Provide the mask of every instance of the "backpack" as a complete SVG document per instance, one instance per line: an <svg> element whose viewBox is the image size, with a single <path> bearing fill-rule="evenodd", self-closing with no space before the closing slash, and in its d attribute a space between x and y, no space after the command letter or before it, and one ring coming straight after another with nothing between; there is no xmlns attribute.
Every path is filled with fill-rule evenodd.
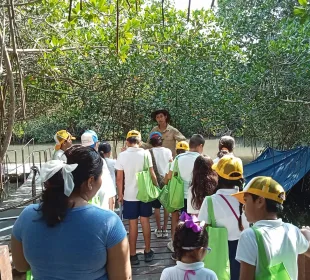
<svg viewBox="0 0 310 280"><path fill-rule="evenodd" d="M158 184L160 188L164 188L162 187L166 184L164 184L164 177L159 174L156 162L153 151L154 150L150 149L150 153L152 158L153 167L157 180Z"/></svg>

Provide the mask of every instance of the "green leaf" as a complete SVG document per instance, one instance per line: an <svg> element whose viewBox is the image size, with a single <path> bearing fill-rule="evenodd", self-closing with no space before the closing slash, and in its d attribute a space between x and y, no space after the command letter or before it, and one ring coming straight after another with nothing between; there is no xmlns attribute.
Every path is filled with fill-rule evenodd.
<svg viewBox="0 0 310 280"><path fill-rule="evenodd" d="M309 1L306 0L298 0L299 4L305 7L307 6L307 2Z"/></svg>
<svg viewBox="0 0 310 280"><path fill-rule="evenodd" d="M304 7L294 7L293 13L295 14L293 15L302 16L306 13L306 11Z"/></svg>

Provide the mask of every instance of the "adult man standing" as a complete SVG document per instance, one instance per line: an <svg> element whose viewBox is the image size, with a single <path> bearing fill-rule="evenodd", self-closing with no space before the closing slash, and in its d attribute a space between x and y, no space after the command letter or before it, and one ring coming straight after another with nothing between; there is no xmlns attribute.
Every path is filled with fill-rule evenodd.
<svg viewBox="0 0 310 280"><path fill-rule="evenodd" d="M72 146L72 140L73 140L77 139L70 134L70 133L65 130L60 130L55 134L54 139L56 143L55 147L55 151L53 155L53 160L61 160L65 162L67 162L67 159L65 155L64 154L65 151Z"/></svg>
<svg viewBox="0 0 310 280"><path fill-rule="evenodd" d="M150 133L155 132L160 132L162 136L162 146L171 150L173 157L175 156L176 152L176 142L186 140L185 136L174 127L169 124L171 120L171 117L168 111L164 109L160 109L153 112L152 111L151 117L158 125L153 128ZM148 139L147 143L142 144L143 149L144 148L151 148L150 142L150 139Z"/></svg>

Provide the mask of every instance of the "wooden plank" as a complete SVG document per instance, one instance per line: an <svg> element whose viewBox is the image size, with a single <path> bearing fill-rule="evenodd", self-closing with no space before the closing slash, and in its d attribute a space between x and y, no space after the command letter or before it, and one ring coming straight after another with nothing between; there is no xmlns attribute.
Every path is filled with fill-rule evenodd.
<svg viewBox="0 0 310 280"><path fill-rule="evenodd" d="M151 243L152 250L156 253L169 253L169 251L171 255L172 254L170 250L165 246L163 247L157 247L153 248ZM139 248L138 250L137 248L137 253L144 253L144 248Z"/></svg>
<svg viewBox="0 0 310 280"><path fill-rule="evenodd" d="M140 275L133 275L132 279L135 280L146 280L144 279L151 280L160 280L161 273L156 273L158 274L154 274Z"/></svg>
<svg viewBox="0 0 310 280"><path fill-rule="evenodd" d="M155 266L161 265L159 266L172 266L176 265L176 262L171 259L171 257L166 259L155 259L151 262L148 262L148 263L144 261L144 257L142 254L140 258L139 257L140 263L139 265L133 265L132 268L143 268Z"/></svg>
<svg viewBox="0 0 310 280"><path fill-rule="evenodd" d="M158 264L158 263L153 261L152 264L149 265L145 267L137 266L132 266L132 274L135 275L144 275L147 277L146 275L151 274L157 274L162 272L164 268L169 267L175 265L175 263L173 264L171 264L170 260L163 260L162 264Z"/></svg>
<svg viewBox="0 0 310 280"><path fill-rule="evenodd" d="M162 248L163 246L165 249L167 245L169 240L153 240L151 243L151 248ZM136 247L137 249L144 248L144 242L138 241Z"/></svg>

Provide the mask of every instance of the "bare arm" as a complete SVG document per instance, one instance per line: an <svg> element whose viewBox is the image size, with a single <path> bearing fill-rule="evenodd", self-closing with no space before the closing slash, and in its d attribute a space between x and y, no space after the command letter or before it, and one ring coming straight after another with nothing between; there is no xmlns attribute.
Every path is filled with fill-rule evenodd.
<svg viewBox="0 0 310 280"><path fill-rule="evenodd" d="M256 267L245 262L241 261L240 266L240 280L255 280L255 275Z"/></svg>
<svg viewBox="0 0 310 280"><path fill-rule="evenodd" d="M155 173L153 167L150 167L149 170L151 175L152 181L155 186L158 186L157 178Z"/></svg>
<svg viewBox="0 0 310 280"><path fill-rule="evenodd" d="M11 249L13 261L14 264L16 269L17 270L21 272L25 272L29 270L30 268L30 266L26 260L24 255L22 242L18 241L12 234L11 239Z"/></svg>
<svg viewBox="0 0 310 280"><path fill-rule="evenodd" d="M109 249L108 248L107 263L107 268L108 278L110 279L127 280L132 279L132 274L129 255L129 245L127 237L126 238L116 245Z"/></svg>
<svg viewBox="0 0 310 280"><path fill-rule="evenodd" d="M167 185L170 180L171 180L173 171L169 170L169 171L166 175L164 179L164 184Z"/></svg>
<svg viewBox="0 0 310 280"><path fill-rule="evenodd" d="M118 193L118 197L119 197L118 201L121 203L123 200L124 186L123 182L124 184L124 171L122 170L117 170L116 182Z"/></svg>
<svg viewBox="0 0 310 280"><path fill-rule="evenodd" d="M307 257L310 257L310 229L308 225L307 227L303 227L301 230L301 232L305 237L308 240L309 244L308 250L304 253Z"/></svg>

